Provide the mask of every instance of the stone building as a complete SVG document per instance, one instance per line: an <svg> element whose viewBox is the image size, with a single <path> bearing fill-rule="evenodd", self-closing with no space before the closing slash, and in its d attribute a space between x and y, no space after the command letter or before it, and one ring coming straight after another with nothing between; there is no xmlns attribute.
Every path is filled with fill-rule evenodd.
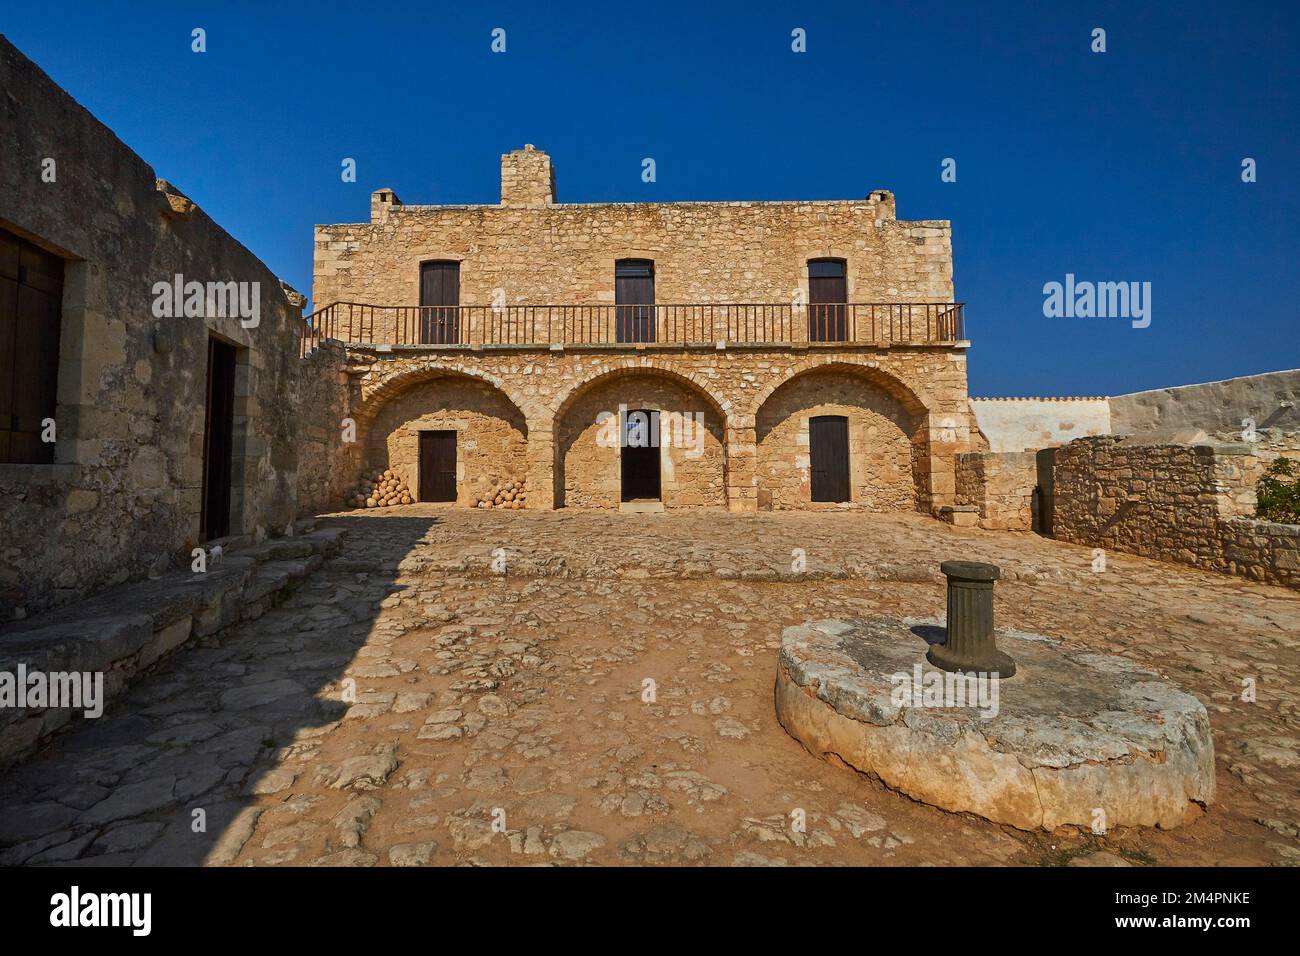
<svg viewBox="0 0 1300 956"><path fill-rule="evenodd" d="M897 220L893 195L883 189L855 201L571 204L556 202L554 170L548 154L529 146L502 156L500 205L405 206L391 188L373 193L369 222L316 227L312 314L303 347L320 374L313 406L355 423L355 441L319 429L300 476L300 500L324 504L363 473L391 469L423 499L475 504L496 481L527 480L527 506L651 510L704 506L745 510L807 508L934 511L954 501L956 455L967 449L970 434L963 308L954 302L949 222Z"/></svg>
<svg viewBox="0 0 1300 956"><path fill-rule="evenodd" d="M0 305L0 622L179 566L196 545L280 531L295 517L297 434L292 396L297 378L302 296L285 287L259 260L171 185L13 46L0 36Z"/></svg>

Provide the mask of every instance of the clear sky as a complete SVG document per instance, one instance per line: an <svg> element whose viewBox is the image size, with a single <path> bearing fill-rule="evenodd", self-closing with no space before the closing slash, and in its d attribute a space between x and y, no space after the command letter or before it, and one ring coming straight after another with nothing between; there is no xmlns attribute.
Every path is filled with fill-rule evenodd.
<svg viewBox="0 0 1300 956"><path fill-rule="evenodd" d="M1300 2L1064 3L851 2L566 4L562 3L160 3L52 0L4 6L0 31L290 284L310 294L312 224L368 220L369 191L387 185L410 203L491 203L499 199L499 155L528 141L553 155L561 202L862 198L874 187L894 190L900 219L942 218L953 222L956 298L967 303L972 395L1110 394L1300 366L1300 76ZM1043 286L1069 273L1081 280L1151 282L1151 324L1139 329L1123 318L1046 318ZM207 53L190 52L194 27L206 29ZM506 30L506 53L491 52L492 29ZM657 182L640 179L645 156L656 159ZM346 156L357 161L357 183L341 181ZM1257 162L1257 182L1242 182L1242 160ZM791 52L795 28L806 30L806 53ZM1106 53L1091 52L1096 27L1106 30ZM956 160L956 182L941 181L946 158Z"/></svg>

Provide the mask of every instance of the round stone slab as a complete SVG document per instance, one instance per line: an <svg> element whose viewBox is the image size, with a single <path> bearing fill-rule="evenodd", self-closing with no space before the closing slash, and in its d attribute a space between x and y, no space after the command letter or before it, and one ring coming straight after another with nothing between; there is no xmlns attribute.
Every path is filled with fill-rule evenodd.
<svg viewBox="0 0 1300 956"><path fill-rule="evenodd" d="M963 676L935 668L925 660L927 642L943 641L944 631L933 621L877 618L857 620L824 620L784 630L775 689L777 716L784 728L814 755L870 775L919 801L955 812L969 812L1025 830L1062 826L1180 826L1215 795L1213 746L1207 711L1196 698L1120 657L1069 649L1046 637L999 628L997 642L1018 662L1016 677L957 686Z"/></svg>

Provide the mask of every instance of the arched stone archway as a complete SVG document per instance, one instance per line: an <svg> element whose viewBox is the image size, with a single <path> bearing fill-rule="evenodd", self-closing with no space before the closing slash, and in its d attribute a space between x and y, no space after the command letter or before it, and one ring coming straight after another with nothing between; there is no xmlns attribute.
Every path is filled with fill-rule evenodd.
<svg viewBox="0 0 1300 956"><path fill-rule="evenodd" d="M443 378L464 378L482 382L496 389L522 414L525 404L502 378L478 367L446 359L430 359L419 362L394 362L391 367L372 374L361 384L359 399L355 407L353 416L358 423L366 421L390 398L422 382Z"/></svg>
<svg viewBox="0 0 1300 956"><path fill-rule="evenodd" d="M775 391L799 377L811 372L822 371L838 371L863 378L894 398L904 410L914 415L923 415L929 412L931 401L910 383L881 368L874 362L851 361L837 356L818 356L799 362L777 381L772 382L757 392L749 402L747 410L750 415L756 416L759 410Z"/></svg>
<svg viewBox="0 0 1300 956"><path fill-rule="evenodd" d="M501 388L486 376L433 366L391 376L381 387L369 390L369 397L356 412L361 471L392 469L420 496L420 432L452 432L455 436L456 503L470 504L495 481L522 478L527 474L529 425L521 407Z"/></svg>
<svg viewBox="0 0 1300 956"><path fill-rule="evenodd" d="M556 506L614 509L619 507L624 493L619 423L629 412L640 410L656 412L659 426L652 439L658 442L661 498L664 508L728 506L726 452L727 402L718 400L704 385L674 369L645 364L632 364L600 371L579 382L557 404L554 420L554 502Z"/></svg>
<svg viewBox="0 0 1300 956"><path fill-rule="evenodd" d="M917 464L928 448L927 418L924 410L909 410L905 402L879 385L875 378L839 364L825 364L797 374L772 389L755 414L755 462L759 510L852 508L877 512L913 510L927 497L923 471ZM847 443L847 502L815 502L812 474L812 420L821 416L840 421Z"/></svg>

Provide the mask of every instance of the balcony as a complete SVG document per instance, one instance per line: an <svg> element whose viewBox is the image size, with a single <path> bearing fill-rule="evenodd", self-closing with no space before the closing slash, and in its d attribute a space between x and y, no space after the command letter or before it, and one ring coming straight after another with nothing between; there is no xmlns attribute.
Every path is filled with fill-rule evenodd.
<svg viewBox="0 0 1300 956"><path fill-rule="evenodd" d="M384 306L338 301L304 319L302 342L303 355L327 339L360 344L449 349L471 347L556 347L628 349L698 346L858 346L951 345L966 339L963 303L862 303L797 305L785 304L532 305L490 306Z"/></svg>

